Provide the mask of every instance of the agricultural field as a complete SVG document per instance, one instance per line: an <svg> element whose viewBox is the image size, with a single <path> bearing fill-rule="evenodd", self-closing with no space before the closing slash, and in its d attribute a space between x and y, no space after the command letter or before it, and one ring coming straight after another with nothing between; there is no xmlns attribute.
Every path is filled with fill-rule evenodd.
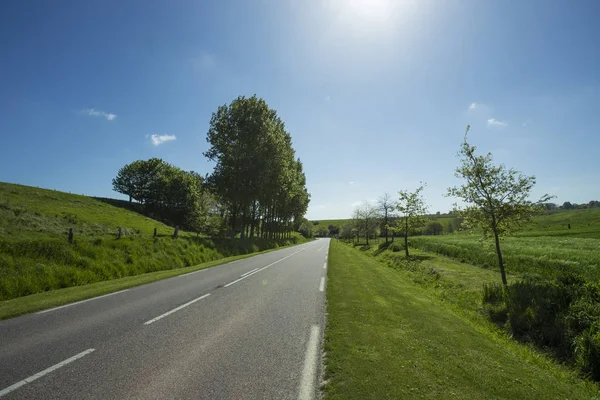
<svg viewBox="0 0 600 400"><path fill-rule="evenodd" d="M172 239L174 228L132 211L89 197L12 184L0 183L0 301L47 291L143 274L151 272L181 268L243 254L248 254L294 243L303 240L299 235L294 235L290 240L244 239L212 239L181 231L177 240ZM68 228L73 228L73 244L67 241ZM120 227L121 237L116 236ZM156 227L158 236L153 235Z"/></svg>

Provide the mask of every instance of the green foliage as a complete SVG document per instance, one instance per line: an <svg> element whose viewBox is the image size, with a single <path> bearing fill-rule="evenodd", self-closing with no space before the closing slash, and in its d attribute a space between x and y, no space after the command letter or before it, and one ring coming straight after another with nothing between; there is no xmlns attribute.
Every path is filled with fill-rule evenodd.
<svg viewBox="0 0 600 400"><path fill-rule="evenodd" d="M425 186L424 183L413 192L405 191L399 191L399 200L396 208L400 215L400 218L393 230L405 238L405 254L407 258L409 256L408 239L409 235L413 235L417 229L421 228L426 222L425 215L427 212L427 206L422 194Z"/></svg>
<svg viewBox="0 0 600 400"><path fill-rule="evenodd" d="M221 204L232 235L272 237L289 237L296 222L302 219L307 209L310 197L306 189L306 182L302 164L295 156L290 135L275 110L270 109L264 100L254 96L249 98L239 97L227 105L220 106L211 118L207 138L210 148L203 154L216 164L213 172L209 177L209 183Z"/></svg>
<svg viewBox="0 0 600 400"><path fill-rule="evenodd" d="M339 234L340 233L340 229L339 227L332 224L329 224L328 228L328 233L330 237L333 237Z"/></svg>
<svg viewBox="0 0 600 400"><path fill-rule="evenodd" d="M534 176L525 176L512 169L506 169L505 165L494 166L491 153L484 156L475 155L476 147L467 143L467 135L470 127L467 126L464 139L459 154L462 158L460 166L456 170L456 177L464 179L465 183L461 186L449 188L446 195L460 198L467 206L458 212L464 219L463 223L467 228L478 229L482 232L485 238L491 235L495 238L497 256L503 284L507 283L499 241L499 237L511 232L517 230L530 221L533 214L541 209L541 205L549 200L551 196L545 195L536 202L529 201L530 192L536 181Z"/></svg>
<svg viewBox="0 0 600 400"><path fill-rule="evenodd" d="M299 233L301 233L303 237L308 238L312 238L313 236L313 225L307 222L303 222L300 226L298 230Z"/></svg>
<svg viewBox="0 0 600 400"><path fill-rule="evenodd" d="M423 231L423 234L428 235L441 235L444 229L443 225L441 223L437 221L430 221L425 227Z"/></svg>
<svg viewBox="0 0 600 400"><path fill-rule="evenodd" d="M329 233L329 230L325 227L321 227L317 228L315 236L320 237L327 237Z"/></svg>

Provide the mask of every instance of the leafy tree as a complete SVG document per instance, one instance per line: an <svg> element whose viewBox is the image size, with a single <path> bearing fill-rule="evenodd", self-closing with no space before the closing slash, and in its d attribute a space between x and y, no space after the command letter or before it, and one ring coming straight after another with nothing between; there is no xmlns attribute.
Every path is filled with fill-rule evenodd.
<svg viewBox="0 0 600 400"><path fill-rule="evenodd" d="M311 224L307 222L303 222L300 226L298 230L305 238L312 238L313 234L312 231L313 227L312 224Z"/></svg>
<svg viewBox="0 0 600 400"><path fill-rule="evenodd" d="M460 198L467 206L459 212L464 218L464 224L468 227L481 229L485 238L493 235L503 284L507 286L507 282L500 244L500 237L518 229L524 224L530 221L532 215L541 208L541 204L547 202L553 196L545 195L535 202L529 200L530 192L536 181L534 176L525 176L513 169L508 169L503 165L495 166L492 161L492 153L482 156L475 155L476 147L467 143L467 135L470 127L467 126L464 139L459 152L461 159L461 164L456 170L456 176L465 180L463 186L448 188L448 195Z"/></svg>
<svg viewBox="0 0 600 400"><path fill-rule="evenodd" d="M442 224L440 222L436 221L431 221L426 225L424 230L424 234L429 235L438 235L442 233L444 228Z"/></svg>
<svg viewBox="0 0 600 400"><path fill-rule="evenodd" d="M452 221L449 221L447 225L446 232L450 234L452 234L454 231L454 229Z"/></svg>
<svg viewBox="0 0 600 400"><path fill-rule="evenodd" d="M322 226L321 226L317 228L316 236L321 237L327 237L329 233L329 231L326 227Z"/></svg>
<svg viewBox="0 0 600 400"><path fill-rule="evenodd" d="M386 243L388 243L388 237L390 222L390 218L392 215L395 205L393 201L391 196L387 193L379 198L377 203L379 211L380 212L383 224L383 228L385 236Z"/></svg>
<svg viewBox="0 0 600 400"><path fill-rule="evenodd" d="M573 203L566 201L568 202L564 202L561 208L566 209L574 209L575 207L575 205L571 204Z"/></svg>
<svg viewBox="0 0 600 400"><path fill-rule="evenodd" d="M261 236L271 238L289 236L295 227L300 228L301 220L307 209L310 197L306 187L306 181L301 161L295 157L290 136L275 110L270 109L264 100L254 96L249 98L239 97L229 104L218 107L217 111L212 115L207 136L210 148L203 154L216 164L213 172L208 178L208 182L219 200L225 208L224 217L229 226L231 235L239 234L243 237Z"/></svg>
<svg viewBox="0 0 600 400"><path fill-rule="evenodd" d="M414 192L404 191L399 191L399 200L397 204L397 210L400 214L400 218L395 229L404 236L405 252L406 257L409 257L408 239L409 235L413 234L415 230L421 227L425 224L426 220L424 216L427 212L427 206L425 200L422 195L425 185L425 183L417 188Z"/></svg>
<svg viewBox="0 0 600 400"><path fill-rule="evenodd" d="M333 237L339 234L340 230L340 228L332 224L331 224L328 226L329 236Z"/></svg>

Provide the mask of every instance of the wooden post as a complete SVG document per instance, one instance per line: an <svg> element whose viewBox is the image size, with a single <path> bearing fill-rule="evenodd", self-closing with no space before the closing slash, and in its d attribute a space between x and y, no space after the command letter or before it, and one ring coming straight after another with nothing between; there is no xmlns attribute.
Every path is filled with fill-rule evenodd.
<svg viewBox="0 0 600 400"><path fill-rule="evenodd" d="M118 228L117 239L120 239L122 234L122 228L120 227Z"/></svg>
<svg viewBox="0 0 600 400"><path fill-rule="evenodd" d="M571 229L571 225L569 222L568 227L569 231Z"/></svg>
<svg viewBox="0 0 600 400"><path fill-rule="evenodd" d="M173 236L173 239L177 239L178 238L179 226L177 225L176 224L175 229Z"/></svg>
<svg viewBox="0 0 600 400"><path fill-rule="evenodd" d="M68 237L68 242L72 244L73 242L73 228L69 228Z"/></svg>
<svg viewBox="0 0 600 400"><path fill-rule="evenodd" d="M154 231L154 232L153 236L156 237L157 235L157 229L155 226Z"/></svg>

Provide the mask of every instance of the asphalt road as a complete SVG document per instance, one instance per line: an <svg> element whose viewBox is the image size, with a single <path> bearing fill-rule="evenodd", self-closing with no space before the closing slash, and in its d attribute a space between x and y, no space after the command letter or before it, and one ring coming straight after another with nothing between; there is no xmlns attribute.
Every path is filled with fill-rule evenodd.
<svg viewBox="0 0 600 400"><path fill-rule="evenodd" d="M0 399L311 399L317 397L320 370L322 333L325 319L325 292L326 262L329 239L315 241L134 288L60 308L32 314L0 322Z"/></svg>

